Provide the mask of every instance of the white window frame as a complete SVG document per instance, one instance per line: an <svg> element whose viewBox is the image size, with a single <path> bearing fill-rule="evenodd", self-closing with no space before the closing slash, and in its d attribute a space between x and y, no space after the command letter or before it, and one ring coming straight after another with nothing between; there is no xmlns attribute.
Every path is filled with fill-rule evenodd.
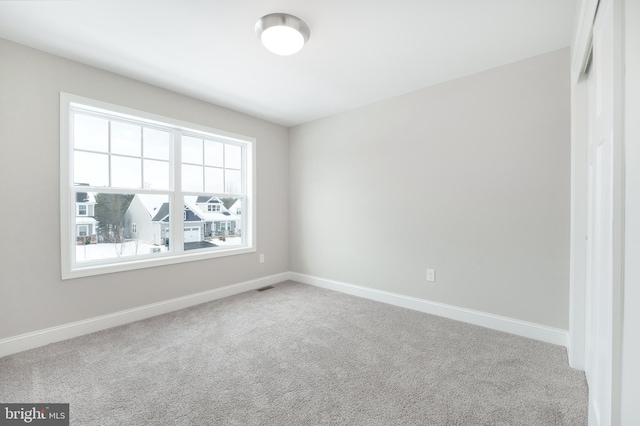
<svg viewBox="0 0 640 426"><path fill-rule="evenodd" d="M253 138L171 118L66 93L60 92L60 145L61 149L60 162L61 234L61 249L62 279L67 279L167 265L256 252L256 187L255 158L256 140ZM86 110L126 119L134 119L147 125L169 127L175 129L171 144L171 157L170 162L171 176L170 189L166 191L171 201L171 223L169 237L172 244L172 251L145 255L80 262L75 262L76 238L76 205L73 184L73 143L71 139L72 121L71 108L81 108ZM244 179L245 188L242 194L221 194L193 193L181 190L181 159L180 138L174 134L183 132L189 135L196 135L242 146L244 150L243 170L246 175ZM216 196L241 196L243 201L243 209L251 213L243 216L243 246L222 246L211 249L184 250L184 197L201 194ZM147 189L122 189L104 188L105 192L119 192L143 194L154 192Z"/></svg>
<svg viewBox="0 0 640 426"><path fill-rule="evenodd" d="M78 208L77 213L78 216L88 216L88 206L85 204L78 204L77 207ZM83 208L84 206L84 213L82 213L81 208Z"/></svg>
<svg viewBox="0 0 640 426"><path fill-rule="evenodd" d="M220 212L221 210L220 205L218 204L213 204L209 203L208 205L207 203L207 211L210 212Z"/></svg>

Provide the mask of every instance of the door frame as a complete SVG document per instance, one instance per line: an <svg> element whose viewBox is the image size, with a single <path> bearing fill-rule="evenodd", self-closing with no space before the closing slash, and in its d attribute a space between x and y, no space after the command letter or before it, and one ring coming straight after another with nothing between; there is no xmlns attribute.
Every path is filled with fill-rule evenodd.
<svg viewBox="0 0 640 426"><path fill-rule="evenodd" d="M586 319L587 269L587 220L589 120L588 111L588 79L584 73L589 64L594 21L598 8L599 0L582 0L579 5L571 62L571 103L572 113L571 172L570 297L570 327L568 351L570 366L584 371L587 356L585 346L587 330ZM624 107L623 76L624 0L600 0L612 3L614 18L614 43L613 144L613 252L612 273L613 277L612 338L611 418L604 420L602 424L620 424L622 331L623 318L624 228L624 146L623 119Z"/></svg>

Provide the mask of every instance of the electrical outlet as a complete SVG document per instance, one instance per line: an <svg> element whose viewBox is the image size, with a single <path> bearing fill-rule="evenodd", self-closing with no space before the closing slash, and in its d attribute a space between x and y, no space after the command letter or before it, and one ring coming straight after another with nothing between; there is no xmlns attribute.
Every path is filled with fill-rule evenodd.
<svg viewBox="0 0 640 426"><path fill-rule="evenodd" d="M431 282L435 282L435 270L433 269L427 269L426 277L427 281Z"/></svg>
<svg viewBox="0 0 640 426"><path fill-rule="evenodd" d="M264 263L265 261L265 256L264 254L260 254L259 257L259 261L260 263Z"/></svg>

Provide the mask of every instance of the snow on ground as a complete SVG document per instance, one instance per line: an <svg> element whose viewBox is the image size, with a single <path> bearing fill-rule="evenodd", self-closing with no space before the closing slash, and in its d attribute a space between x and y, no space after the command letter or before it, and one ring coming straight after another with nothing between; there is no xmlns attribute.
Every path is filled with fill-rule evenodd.
<svg viewBox="0 0 640 426"><path fill-rule="evenodd" d="M169 251L165 246L160 246L142 242L130 241L123 243L107 243L80 245L76 245L76 261L80 262L85 261L102 259L115 258L154 253L161 253ZM209 241L217 246L236 246L241 245L241 237L227 237L225 242L217 239Z"/></svg>
<svg viewBox="0 0 640 426"><path fill-rule="evenodd" d="M154 252L154 250L159 250L159 252L167 252L165 246L158 246L142 242L131 241L123 243L106 243L82 245L76 246L76 261L82 261L132 256L136 254L149 254Z"/></svg>
<svg viewBox="0 0 640 426"><path fill-rule="evenodd" d="M225 237L226 241L222 241L216 238L210 241L209 242L218 246L226 246L237 245L241 245L242 241L241 242L241 237Z"/></svg>

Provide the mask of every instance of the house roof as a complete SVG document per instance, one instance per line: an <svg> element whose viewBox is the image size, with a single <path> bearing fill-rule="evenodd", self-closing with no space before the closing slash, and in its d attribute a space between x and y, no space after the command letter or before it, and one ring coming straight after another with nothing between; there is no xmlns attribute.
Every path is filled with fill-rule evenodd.
<svg viewBox="0 0 640 426"><path fill-rule="evenodd" d="M233 204L228 210L234 213L235 213L238 208L241 208L242 202L242 200L241 199L237 199Z"/></svg>
<svg viewBox="0 0 640 426"><path fill-rule="evenodd" d="M205 212L199 209L198 215L202 217L206 221L217 222L221 222L239 220L239 217L227 211L221 212Z"/></svg>
<svg viewBox="0 0 640 426"><path fill-rule="evenodd" d="M154 217L158 212L162 205L167 202L168 198L166 195L144 194L139 194L135 196L142 204L149 213L151 217Z"/></svg>
<svg viewBox="0 0 640 426"><path fill-rule="evenodd" d="M76 195L76 202L79 203L95 203L95 196L93 193L81 192L77 192Z"/></svg>
<svg viewBox="0 0 640 426"><path fill-rule="evenodd" d="M222 211L216 212L207 212L200 208L197 203L223 203L217 197L201 196L196 197L190 196L185 198L185 208L192 213L187 215L187 222L193 222L198 221L215 222L239 220L238 216L226 210L223 205ZM149 213L153 222L158 222L167 221L170 213L169 203L166 201L167 197L163 195L159 196L144 194L139 194L135 196L142 204Z"/></svg>
<svg viewBox="0 0 640 426"><path fill-rule="evenodd" d="M206 211L200 208L197 204L193 204L190 200L185 201L186 206L194 212L198 216L203 220L207 222L216 222L233 221L239 218L238 217L229 212L222 206L221 211L213 212ZM214 201L210 201L210 203L222 203L218 198L207 198L210 200L216 200ZM204 198L208 197L200 197L197 199Z"/></svg>
<svg viewBox="0 0 640 426"><path fill-rule="evenodd" d="M160 207L152 218L152 221L155 222L163 221L169 214L170 213L169 204L168 202L164 202Z"/></svg>
<svg viewBox="0 0 640 426"><path fill-rule="evenodd" d="M204 196L198 196L196 202L197 203L213 203L220 204L222 203L220 199L216 197Z"/></svg>
<svg viewBox="0 0 640 426"><path fill-rule="evenodd" d="M76 217L76 225L88 225L92 224L94 225L98 223L97 220L92 217L86 217L82 216L84 217Z"/></svg>

